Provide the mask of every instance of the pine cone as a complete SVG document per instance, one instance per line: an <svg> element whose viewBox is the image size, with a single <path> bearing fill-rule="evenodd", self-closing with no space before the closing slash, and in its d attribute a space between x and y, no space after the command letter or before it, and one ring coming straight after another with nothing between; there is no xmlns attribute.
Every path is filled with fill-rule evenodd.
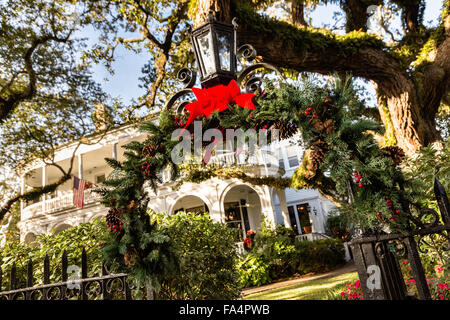
<svg viewBox="0 0 450 320"><path fill-rule="evenodd" d="M327 135L333 132L336 128L332 119L327 119L323 124L324 128L323 130L326 135Z"/></svg>
<svg viewBox="0 0 450 320"><path fill-rule="evenodd" d="M145 146L144 147L142 150L142 155L145 157L150 158L156 155L156 154L164 151L164 146L160 145L157 145L149 144Z"/></svg>
<svg viewBox="0 0 450 320"><path fill-rule="evenodd" d="M314 128L318 131L322 131L324 128L323 122L319 119L317 118L315 118L312 120L312 124L313 128Z"/></svg>
<svg viewBox="0 0 450 320"><path fill-rule="evenodd" d="M119 228L121 223L121 221L119 217L120 212L121 213L120 209L115 208L111 208L106 216L106 220L107 224L111 227L116 226Z"/></svg>
<svg viewBox="0 0 450 320"><path fill-rule="evenodd" d="M125 265L130 266L128 267L132 267L135 265L136 261L136 254L134 249L129 249L124 255L124 261Z"/></svg>
<svg viewBox="0 0 450 320"><path fill-rule="evenodd" d="M400 147L394 146L388 146L381 149L383 153L383 156L388 157L390 157L393 161L395 166L397 166L403 161L405 157L405 153L404 152Z"/></svg>
<svg viewBox="0 0 450 320"><path fill-rule="evenodd" d="M316 118L312 120L312 126L318 131L322 132L327 135L333 132L336 128L332 119L329 119L323 122L320 119Z"/></svg>
<svg viewBox="0 0 450 320"><path fill-rule="evenodd" d="M325 155L328 150L328 146L326 142L321 140L316 140L311 146L311 151L309 155L309 159L310 159L314 170L318 170L324 159Z"/></svg>
<svg viewBox="0 0 450 320"><path fill-rule="evenodd" d="M298 129L297 125L295 123L289 122L276 121L273 125L273 128L279 130L281 139L285 139L289 138L293 136L297 133Z"/></svg>

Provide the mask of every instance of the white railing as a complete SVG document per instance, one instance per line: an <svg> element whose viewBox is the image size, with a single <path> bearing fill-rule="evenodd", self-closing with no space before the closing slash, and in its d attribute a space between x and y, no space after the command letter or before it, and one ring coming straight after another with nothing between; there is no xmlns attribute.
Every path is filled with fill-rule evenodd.
<svg viewBox="0 0 450 320"><path fill-rule="evenodd" d="M208 164L216 164L222 166L237 166L254 166L277 167L278 169L279 163L278 158L271 154L260 150L255 150L254 154L248 155L244 150L236 156L236 152L224 151L213 156L212 156Z"/></svg>
<svg viewBox="0 0 450 320"><path fill-rule="evenodd" d="M298 235L297 234L296 239L300 240L309 241L313 241L318 240L331 238L329 236L321 233L306 233L308 234L304 234Z"/></svg>
<svg viewBox="0 0 450 320"><path fill-rule="evenodd" d="M35 203L26 207L22 210L22 220L30 218L40 213L52 213L63 210L69 208L74 207L73 202L73 191L68 191L57 197L50 199L46 199L45 202L41 201L42 202ZM100 196L88 190L85 191L84 204L89 204L100 200Z"/></svg>

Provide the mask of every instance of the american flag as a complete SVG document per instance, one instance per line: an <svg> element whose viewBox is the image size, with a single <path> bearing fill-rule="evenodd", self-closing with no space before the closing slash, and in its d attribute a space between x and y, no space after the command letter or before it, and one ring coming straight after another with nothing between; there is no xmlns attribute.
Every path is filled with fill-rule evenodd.
<svg viewBox="0 0 450 320"><path fill-rule="evenodd" d="M73 194L73 204L78 207L83 208L84 202L84 190L90 187L93 184L85 180L77 178L79 177L74 177Z"/></svg>

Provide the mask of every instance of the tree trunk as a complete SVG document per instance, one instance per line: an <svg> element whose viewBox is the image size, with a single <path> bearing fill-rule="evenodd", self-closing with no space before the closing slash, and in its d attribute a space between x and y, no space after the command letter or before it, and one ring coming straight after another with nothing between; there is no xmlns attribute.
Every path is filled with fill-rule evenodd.
<svg viewBox="0 0 450 320"><path fill-rule="evenodd" d="M197 0L197 4L196 8L195 15L192 19L194 23L194 27L198 27L206 22L209 12L213 12L217 20L222 22L231 23L232 18L231 13L231 7L230 0Z"/></svg>
<svg viewBox="0 0 450 320"><path fill-rule="evenodd" d="M417 91L411 80L405 78L399 75L393 79L377 83L379 107L381 117L387 131L386 136L394 136L398 146L402 148L407 154L412 154L421 147L438 140L442 140L434 121L435 114L423 114L424 108L420 106L417 97Z"/></svg>
<svg viewBox="0 0 450 320"><path fill-rule="evenodd" d="M290 15L292 23L296 26L304 27L308 26L304 18L304 5L303 0L292 0L290 11Z"/></svg>

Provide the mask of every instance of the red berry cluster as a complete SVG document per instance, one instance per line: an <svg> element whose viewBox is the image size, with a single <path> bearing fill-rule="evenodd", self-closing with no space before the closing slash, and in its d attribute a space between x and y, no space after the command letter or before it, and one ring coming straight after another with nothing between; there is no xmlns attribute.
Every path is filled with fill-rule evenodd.
<svg viewBox="0 0 450 320"><path fill-rule="evenodd" d="M122 230L122 226L123 224L121 220L119 223L120 224L109 225L108 223L107 228L111 231L115 232L119 235L120 235L124 232Z"/></svg>
<svg viewBox="0 0 450 320"><path fill-rule="evenodd" d="M358 183L359 188L362 188L363 186L362 182L361 184L362 176L362 174L361 176L355 168L354 170L353 170L356 183Z"/></svg>
<svg viewBox="0 0 450 320"><path fill-rule="evenodd" d="M393 206L391 200L387 199L386 201L388 205L389 211L391 212L391 216L390 220L393 222L394 222L397 220L394 218L400 214L400 210L395 210L394 212Z"/></svg>
<svg viewBox="0 0 450 320"><path fill-rule="evenodd" d="M310 118L317 118L317 115L312 113L312 107L308 107L304 113L304 114Z"/></svg>
<svg viewBox="0 0 450 320"><path fill-rule="evenodd" d="M268 125L266 124L260 129L265 130L267 130L268 129ZM258 131L258 128L256 127L252 128L256 131Z"/></svg>
<svg viewBox="0 0 450 320"><path fill-rule="evenodd" d="M388 206L388 208L391 213L390 221L392 222L396 222L397 221L396 218L400 215L401 211L399 210L394 210L393 207L392 203L390 199L387 199L386 202ZM380 210L377 214L377 218L382 222L385 223L387 222L383 216L381 211ZM396 225L395 228L398 229L400 228L399 225Z"/></svg>
<svg viewBox="0 0 450 320"><path fill-rule="evenodd" d="M184 123L177 117L175 117L174 120L174 124L179 126L182 127L184 126Z"/></svg>
<svg viewBox="0 0 450 320"><path fill-rule="evenodd" d="M150 171L150 165L148 161L147 160L146 165L142 165L141 168L143 171L143 173L149 176L153 176L152 175Z"/></svg>

